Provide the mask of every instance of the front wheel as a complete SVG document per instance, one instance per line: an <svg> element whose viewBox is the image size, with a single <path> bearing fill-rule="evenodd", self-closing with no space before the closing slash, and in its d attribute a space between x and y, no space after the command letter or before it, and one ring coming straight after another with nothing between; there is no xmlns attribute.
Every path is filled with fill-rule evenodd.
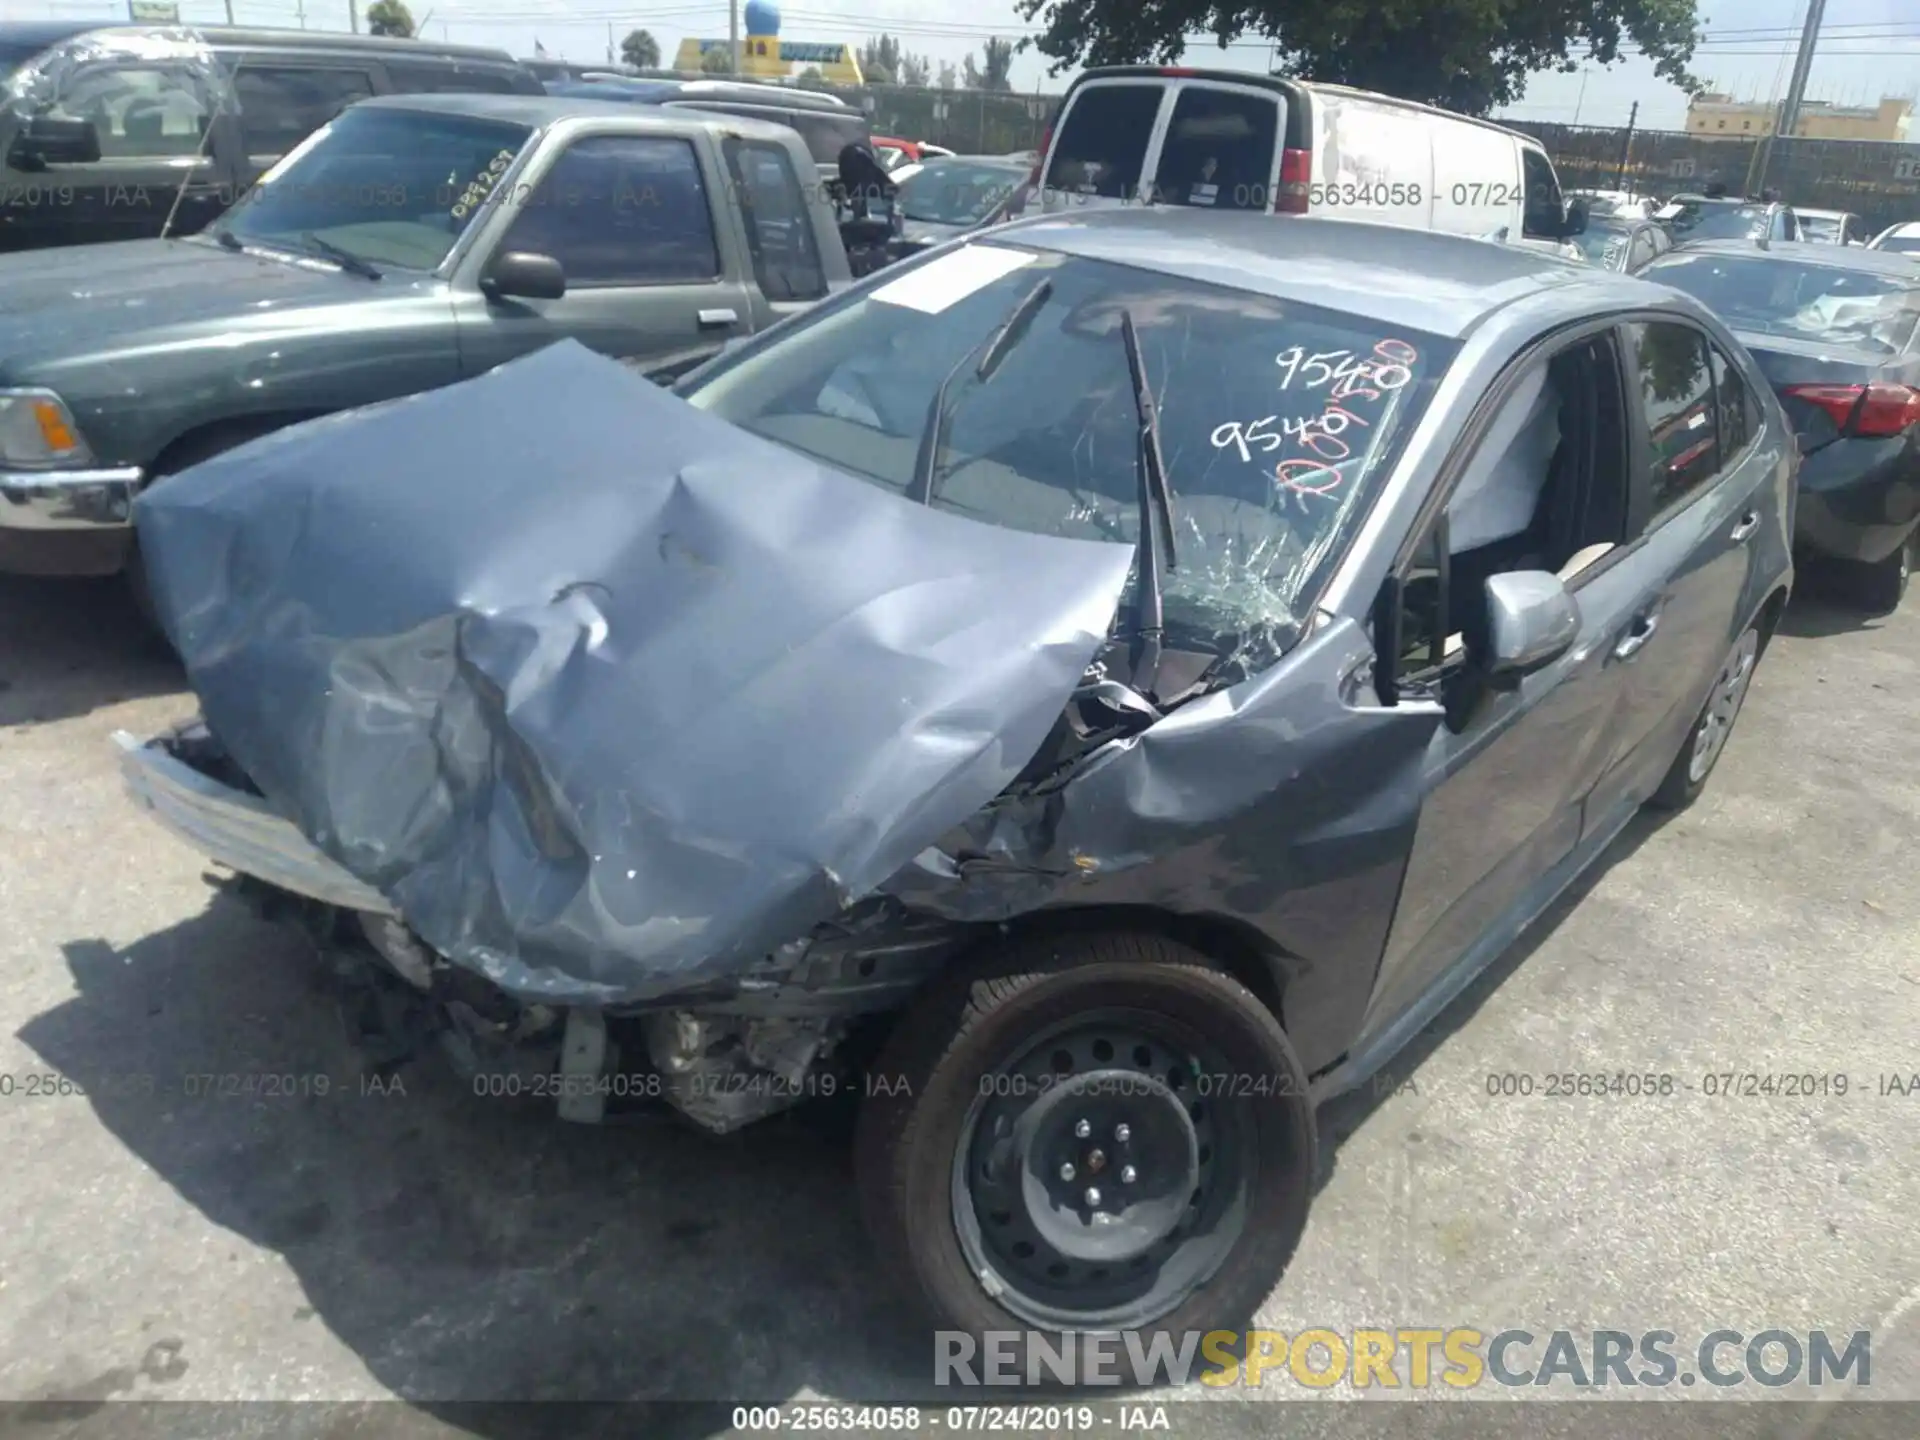
<svg viewBox="0 0 1920 1440"><path fill-rule="evenodd" d="M1733 645L1718 672L1706 702L1672 766L1649 803L1656 809L1677 811L1691 804L1700 795L1720 757L1749 690L1761 647L1759 626L1749 626Z"/></svg>
<svg viewBox="0 0 1920 1440"><path fill-rule="evenodd" d="M1300 1063L1274 1015L1245 987L1184 946L1151 935L1103 934L1032 940L941 979L903 1018L872 1072L855 1148L863 1208L883 1258L904 1276L945 1331L1035 1330L1054 1337L1082 1330L1213 1330L1240 1327L1270 1293L1298 1244L1308 1210L1316 1158L1314 1117Z"/></svg>

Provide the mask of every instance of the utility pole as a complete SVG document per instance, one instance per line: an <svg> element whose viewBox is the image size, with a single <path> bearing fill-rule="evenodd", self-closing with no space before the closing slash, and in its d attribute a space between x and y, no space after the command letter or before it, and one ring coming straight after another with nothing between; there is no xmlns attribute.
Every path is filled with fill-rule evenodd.
<svg viewBox="0 0 1920 1440"><path fill-rule="evenodd" d="M1780 108L1773 131L1762 140L1746 187L1750 196L1763 190L1775 140L1783 135L1790 139L1796 126L1824 14L1825 0L1809 0L1807 13L1786 97Z"/></svg>
<svg viewBox="0 0 1920 1440"><path fill-rule="evenodd" d="M348 0L350 33L359 34L359 17L357 0Z"/></svg>
<svg viewBox="0 0 1920 1440"><path fill-rule="evenodd" d="M613 23L609 21L607 27L607 46L606 57L609 68L613 66L615 61L614 38L614 30Z"/></svg>
<svg viewBox="0 0 1920 1440"><path fill-rule="evenodd" d="M729 0L729 33L730 73L737 78L741 72L741 63L738 0Z"/></svg>
<svg viewBox="0 0 1920 1440"><path fill-rule="evenodd" d="M234 25L234 21L232 0L226 0L225 7L225 12L226 24L230 27Z"/></svg>
<svg viewBox="0 0 1920 1440"><path fill-rule="evenodd" d="M1632 104L1623 141L1617 171L1615 189L1626 191L1625 178L1630 158L1630 152L1637 119L1638 104L1636 100Z"/></svg>

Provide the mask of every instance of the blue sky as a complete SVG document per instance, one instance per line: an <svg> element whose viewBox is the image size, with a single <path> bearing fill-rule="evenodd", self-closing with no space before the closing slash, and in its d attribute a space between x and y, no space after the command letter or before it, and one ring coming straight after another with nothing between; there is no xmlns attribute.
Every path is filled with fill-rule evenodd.
<svg viewBox="0 0 1920 1440"><path fill-rule="evenodd" d="M633 28L649 28L670 58L681 37L726 35L727 4L668 0L406 0L431 35L531 55L536 38L553 54L586 61L605 61L610 24L615 40ZM1014 38L1035 28L1019 20L1011 0L793 0L783 6L785 38L853 42L884 31L932 59L958 62L994 34ZM1809 98L1871 104L1883 94L1911 95L1920 90L1920 6L1913 0L1828 0L1823 37L1808 90ZM1807 0L1701 0L1709 41L1696 57L1696 70L1717 88L1744 98L1773 98L1784 90ZM1638 100L1643 128L1679 128L1684 122L1685 97L1653 74L1650 63L1635 58L1577 75L1537 75L1510 114L1526 119L1618 125ZM345 30L348 0L230 0L236 22ZM110 0L6 0L8 17L124 17L125 7ZM1204 37L1189 47L1188 61L1263 71L1268 63L1266 46L1247 40L1223 53ZM1019 88L1058 90L1066 80L1046 78L1042 58L1030 52L1016 57L1014 79ZM227 0L181 0L182 19L212 24L225 18Z"/></svg>

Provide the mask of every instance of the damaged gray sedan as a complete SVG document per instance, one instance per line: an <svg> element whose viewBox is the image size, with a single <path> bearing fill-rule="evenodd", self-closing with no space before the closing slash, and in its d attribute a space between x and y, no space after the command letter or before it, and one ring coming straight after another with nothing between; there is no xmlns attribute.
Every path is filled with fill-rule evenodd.
<svg viewBox="0 0 1920 1440"><path fill-rule="evenodd" d="M858 1183L879 1250L947 1328L1234 1328L1268 1295L1302 1235L1316 1164L1315 1104L1369 1076L1590 863L1642 805L1685 806L1709 779L1788 593L1793 437L1746 351L1686 296L1512 247L1359 224L1127 210L1025 221L890 270L662 390L570 344L449 388L284 430L155 486L136 514L161 613L202 703L204 723L145 743L121 736L129 787L166 825L307 917L331 954L373 967L487 1092L553 1094L571 1119L661 1099L717 1132L828 1091L861 1096Z"/></svg>

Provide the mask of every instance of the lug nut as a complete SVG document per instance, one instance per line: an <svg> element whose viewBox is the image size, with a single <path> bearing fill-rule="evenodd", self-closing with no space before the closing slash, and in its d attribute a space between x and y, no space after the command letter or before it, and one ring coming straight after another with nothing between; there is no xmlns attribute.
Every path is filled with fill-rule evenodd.
<svg viewBox="0 0 1920 1440"><path fill-rule="evenodd" d="M1121 1124L1115 1128L1115 1138L1118 1143L1125 1144L1129 1142L1131 1133L1129 1125Z"/></svg>
<svg viewBox="0 0 1920 1440"><path fill-rule="evenodd" d="M1097 1188L1089 1187L1085 1192L1085 1202L1091 1208L1097 1208L1101 1202L1101 1194Z"/></svg>
<svg viewBox="0 0 1920 1440"><path fill-rule="evenodd" d="M1131 1184L1135 1182L1137 1177L1137 1173L1134 1167L1129 1165L1124 1167L1121 1172L1121 1179L1124 1184Z"/></svg>
<svg viewBox="0 0 1920 1440"><path fill-rule="evenodd" d="M1059 1173L1062 1182L1070 1182L1075 1178L1076 1172L1075 1167L1070 1163L1063 1163L1060 1168Z"/></svg>
<svg viewBox="0 0 1920 1440"><path fill-rule="evenodd" d="M1090 1124L1087 1120L1081 1119L1075 1126L1075 1134L1077 1138L1084 1139L1090 1138L1092 1132Z"/></svg>

